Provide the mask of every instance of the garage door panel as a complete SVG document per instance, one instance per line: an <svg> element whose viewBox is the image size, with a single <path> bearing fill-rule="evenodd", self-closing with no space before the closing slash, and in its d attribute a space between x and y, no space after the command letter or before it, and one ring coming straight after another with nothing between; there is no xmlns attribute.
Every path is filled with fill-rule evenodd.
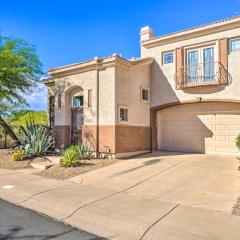
<svg viewBox="0 0 240 240"><path fill-rule="evenodd" d="M240 126L239 124L233 124L229 125L229 130L234 130L235 131L239 130Z"/></svg>
<svg viewBox="0 0 240 240"><path fill-rule="evenodd" d="M218 141L228 141L227 136L226 135L222 135L218 134L220 135L215 136L215 140Z"/></svg>
<svg viewBox="0 0 240 240"><path fill-rule="evenodd" d="M238 115L228 115L228 119L231 120L240 120L240 116Z"/></svg>
<svg viewBox="0 0 240 240"><path fill-rule="evenodd" d="M216 146L214 151L212 152L216 152L223 153L228 152L228 151L227 147L223 146Z"/></svg>
<svg viewBox="0 0 240 240"><path fill-rule="evenodd" d="M238 151L235 145L235 140L240 130L240 112L234 112L237 108L235 105L231 110L231 103L227 108L227 106L211 104L193 104L189 104L178 109L177 107L169 109L170 113L167 110L159 111L161 122L161 130L159 134L161 134L161 145L159 145L159 149L163 150L174 151L212 153L237 153ZM219 111L222 106L225 111ZM214 111L209 111L211 107Z"/></svg>
<svg viewBox="0 0 240 240"><path fill-rule="evenodd" d="M235 145L236 137L235 135L229 135L227 136L228 138L229 143L230 142L234 142Z"/></svg>

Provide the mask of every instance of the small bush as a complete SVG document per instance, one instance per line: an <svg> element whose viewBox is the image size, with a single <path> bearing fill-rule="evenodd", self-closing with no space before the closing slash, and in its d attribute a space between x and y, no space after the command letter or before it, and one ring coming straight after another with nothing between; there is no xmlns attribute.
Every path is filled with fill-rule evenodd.
<svg viewBox="0 0 240 240"><path fill-rule="evenodd" d="M73 145L68 148L64 151L62 159L60 161L60 166L67 167L74 167L80 164L80 160L85 159L91 159L91 158L93 154L88 146L83 144L84 143L78 143L80 144Z"/></svg>
<svg viewBox="0 0 240 240"><path fill-rule="evenodd" d="M60 161L60 166L67 167L74 167L80 164L80 160L78 151L77 150L75 145L73 145L71 146L64 151L62 159Z"/></svg>
<svg viewBox="0 0 240 240"><path fill-rule="evenodd" d="M240 151L240 133L236 139L236 145Z"/></svg>
<svg viewBox="0 0 240 240"><path fill-rule="evenodd" d="M18 150L13 151L12 155L12 159L15 161L19 161L23 160L26 156L24 151L22 150L16 149Z"/></svg>

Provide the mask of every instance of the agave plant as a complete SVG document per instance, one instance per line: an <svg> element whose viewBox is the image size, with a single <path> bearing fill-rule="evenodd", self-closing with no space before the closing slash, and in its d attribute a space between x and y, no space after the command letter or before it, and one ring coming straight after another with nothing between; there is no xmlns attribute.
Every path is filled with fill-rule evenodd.
<svg viewBox="0 0 240 240"><path fill-rule="evenodd" d="M90 150L90 148L82 143L77 143L79 144L72 145L65 150L62 158L60 161L60 166L69 167L74 167L80 165L82 159L91 159L93 155L93 154Z"/></svg>
<svg viewBox="0 0 240 240"><path fill-rule="evenodd" d="M20 149L24 150L25 154L32 156L36 156L43 155L46 153L49 148L53 146L54 142L53 138L48 127L43 125L37 125L32 121L26 123L26 127L21 126L20 129L19 133L20 133L21 144Z"/></svg>
<svg viewBox="0 0 240 240"><path fill-rule="evenodd" d="M75 146L76 150L78 153L79 158L82 159L91 159L93 155L93 154L89 146L84 144L80 142L81 143L76 144Z"/></svg>

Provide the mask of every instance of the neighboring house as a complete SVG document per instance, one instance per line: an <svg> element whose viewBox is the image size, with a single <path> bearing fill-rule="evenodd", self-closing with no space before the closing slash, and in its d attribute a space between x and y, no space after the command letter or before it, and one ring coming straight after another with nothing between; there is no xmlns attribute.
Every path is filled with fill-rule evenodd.
<svg viewBox="0 0 240 240"><path fill-rule="evenodd" d="M226 20L154 38L154 34L150 27L141 28L141 57L127 60L115 54L105 58L95 58L88 61L60 67L49 70L50 78L44 81L48 88L50 125L54 130L57 147L65 147L76 141L81 140L89 145L97 152L109 152L119 157L141 153L151 150L159 150L204 153L236 153L235 138L240 132L240 16Z"/></svg>

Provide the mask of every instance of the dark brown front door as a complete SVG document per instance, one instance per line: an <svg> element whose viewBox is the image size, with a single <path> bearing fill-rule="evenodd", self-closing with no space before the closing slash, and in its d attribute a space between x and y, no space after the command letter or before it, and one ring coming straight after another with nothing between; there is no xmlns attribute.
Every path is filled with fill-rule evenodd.
<svg viewBox="0 0 240 240"><path fill-rule="evenodd" d="M72 143L76 143L82 140L82 134L83 116L83 112L82 108L72 108L72 116L71 133L71 141Z"/></svg>

